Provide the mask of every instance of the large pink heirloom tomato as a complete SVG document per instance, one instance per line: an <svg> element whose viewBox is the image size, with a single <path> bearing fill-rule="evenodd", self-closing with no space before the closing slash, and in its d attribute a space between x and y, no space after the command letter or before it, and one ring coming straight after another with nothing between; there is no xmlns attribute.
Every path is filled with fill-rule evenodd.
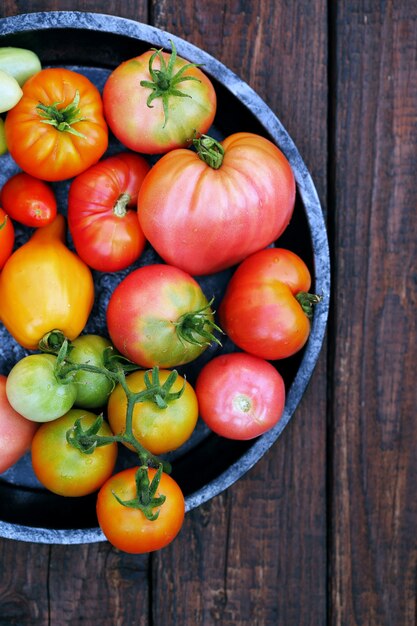
<svg viewBox="0 0 417 626"><path fill-rule="evenodd" d="M103 99L106 120L115 136L128 148L146 154L161 154L176 148L189 145L196 133L206 133L214 119L217 103L215 90L209 78L195 65L177 56L174 44L172 42L172 54L152 49L137 57L125 61L112 72L104 86Z"/></svg>
<svg viewBox="0 0 417 626"><path fill-rule="evenodd" d="M145 236L161 257L168 263L176 266L193 275L202 275L217 272L238 263L251 254L271 244L282 234L291 219L295 201L295 179L289 163L281 151L269 140L256 134L241 132L230 136L220 143L206 136L194 141L197 152L187 149L174 150L163 156L154 166L145 178L141 187L138 200L138 214L140 223Z"/></svg>

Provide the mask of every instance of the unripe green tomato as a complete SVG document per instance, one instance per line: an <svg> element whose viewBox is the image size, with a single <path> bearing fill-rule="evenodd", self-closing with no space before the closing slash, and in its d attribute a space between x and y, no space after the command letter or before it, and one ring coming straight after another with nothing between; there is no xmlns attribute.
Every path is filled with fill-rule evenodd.
<svg viewBox="0 0 417 626"><path fill-rule="evenodd" d="M56 357L50 354L33 354L23 358L14 365L7 378L6 387L6 394L9 402L13 408L27 419L37 422L48 422L54 420L63 415L71 409L75 401L76 395L76 387L74 383L61 381L55 376Z"/></svg>
<svg viewBox="0 0 417 626"><path fill-rule="evenodd" d="M0 71L0 113L6 112L12 108L18 103L21 98L23 94L22 90L17 81L14 77L1 70Z"/></svg>
<svg viewBox="0 0 417 626"><path fill-rule="evenodd" d="M5 137L4 122L2 118L0 116L0 155L5 154L8 150Z"/></svg>
<svg viewBox="0 0 417 626"><path fill-rule="evenodd" d="M104 406L114 386L112 382L106 375L82 370L78 370L73 377L73 381L76 387L76 396L75 405L85 409L98 408ZM69 355L68 360L74 363L81 364L86 364L103 368L104 364L104 350L111 345L110 341L98 335L87 334L80 336L71 342L72 348Z"/></svg>
<svg viewBox="0 0 417 626"><path fill-rule="evenodd" d="M0 70L14 77L21 87L27 79L42 69L40 59L33 51L21 48L11 47L2 47L0 50Z"/></svg>

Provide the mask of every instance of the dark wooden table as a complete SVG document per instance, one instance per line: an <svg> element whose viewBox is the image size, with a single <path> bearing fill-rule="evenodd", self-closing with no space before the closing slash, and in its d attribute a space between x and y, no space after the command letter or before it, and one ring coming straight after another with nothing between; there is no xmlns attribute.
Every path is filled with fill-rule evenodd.
<svg viewBox="0 0 417 626"><path fill-rule="evenodd" d="M334 625L408 626L416 623L417 491L416 303L417 121L417 6L413 0L374 2L307 0L213 0L204 3L193 0L110 0L2 0L0 17L41 10L82 10L110 13L149 23L187 39L218 58L250 84L274 110L295 141L315 181L327 218L333 269L333 295L327 341L305 397L286 430L266 456L247 475L225 493L189 514L179 538L162 552L140 557L121 554L106 543L77 546L52 546L0 540L0 624L59 626L81 624L105 626L152 625Z"/></svg>

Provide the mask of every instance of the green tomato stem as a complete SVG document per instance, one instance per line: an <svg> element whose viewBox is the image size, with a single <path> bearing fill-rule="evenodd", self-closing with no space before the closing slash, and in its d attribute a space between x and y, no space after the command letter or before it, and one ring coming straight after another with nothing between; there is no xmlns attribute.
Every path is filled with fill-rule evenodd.
<svg viewBox="0 0 417 626"><path fill-rule="evenodd" d="M209 136L204 134L199 137L193 139L193 145L197 152L199 158L212 168L215 169L219 169L223 162L225 152L221 143Z"/></svg>
<svg viewBox="0 0 417 626"><path fill-rule="evenodd" d="M299 303L308 319L312 320L314 308L316 304L317 304L322 300L322 296L316 294L312 294L307 292L299 292L295 297Z"/></svg>

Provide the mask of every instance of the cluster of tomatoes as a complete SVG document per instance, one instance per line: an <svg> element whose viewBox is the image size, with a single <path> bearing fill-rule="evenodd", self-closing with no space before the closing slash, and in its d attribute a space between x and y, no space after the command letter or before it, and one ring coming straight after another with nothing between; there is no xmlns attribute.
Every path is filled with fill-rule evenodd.
<svg viewBox="0 0 417 626"><path fill-rule="evenodd" d="M80 496L98 491L97 514L102 531L117 548L136 553L162 548L178 534L184 518L184 498L178 485L170 476L163 455L183 445L192 435L199 417L219 436L246 440L264 433L279 421L285 405L285 382L271 362L299 352L309 337L311 308L316 298L309 293L312 278L303 260L287 249L270 247L290 223L295 201L295 183L292 169L282 152L266 138L247 132L234 133L221 142L206 134L212 126L218 104L212 82L197 66L177 56L174 45L171 53L153 49L118 66L109 76L101 93L85 75L65 68L35 69L25 76L20 97L9 108L2 128L10 155L21 171L7 180L0 192L0 320L12 337L30 353L0 378L0 471L6 470L31 446L32 465L37 478L47 489L64 496ZM128 271L111 294L106 311L107 337L84 332L95 298L93 272ZM193 386L174 369L197 360L210 345L220 344L224 335L233 342L234 350L214 357L203 365ZM228 268L233 274L219 303L218 317L196 277L209 276ZM70 180L67 207L68 225L75 252L66 245L66 224L49 182ZM138 454L140 465L114 474L119 443ZM29 240L14 251L13 220L35 229ZM130 270L148 245L155 250L161 261ZM123 147L119 153L107 156L109 129ZM9 55L20 54L20 65L27 63L26 55L8 50ZM154 163L147 155L158 155Z"/></svg>

